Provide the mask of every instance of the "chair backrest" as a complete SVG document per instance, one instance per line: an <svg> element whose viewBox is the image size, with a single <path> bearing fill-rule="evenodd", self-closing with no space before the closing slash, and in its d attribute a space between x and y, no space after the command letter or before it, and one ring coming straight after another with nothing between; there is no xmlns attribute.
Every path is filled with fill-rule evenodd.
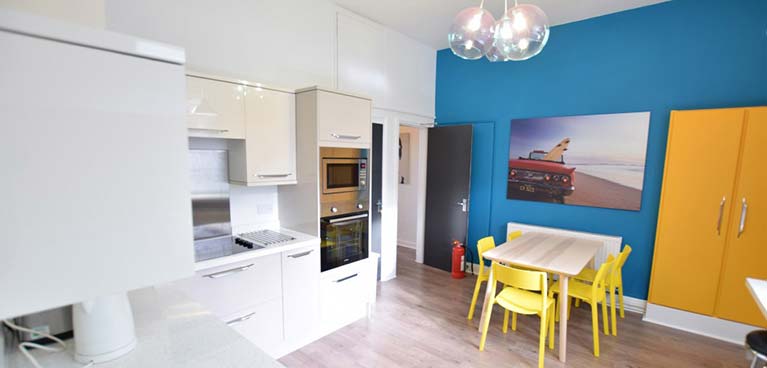
<svg viewBox="0 0 767 368"><path fill-rule="evenodd" d="M610 254L607 259L599 268L593 282L592 287L592 292L596 295L604 295L606 287L613 282L613 277L618 264L617 259Z"/></svg>
<svg viewBox="0 0 767 368"><path fill-rule="evenodd" d="M487 251L495 248L495 244L493 236L489 236L479 240L477 244L477 248L479 259L479 263L481 267L484 265L484 261L483 254Z"/></svg>
<svg viewBox="0 0 767 368"><path fill-rule="evenodd" d="M617 269L622 269L622 268L626 261L632 251L632 247L630 245L626 244L623 249L618 256L618 262Z"/></svg>
<svg viewBox="0 0 767 368"><path fill-rule="evenodd" d="M545 308L548 284L546 272L523 270L508 266L503 265L497 262L492 262L492 269L495 279L505 285L520 289L531 291L540 291L544 298L542 298L544 305L541 307Z"/></svg>
<svg viewBox="0 0 767 368"><path fill-rule="evenodd" d="M507 237L507 241L510 241L519 237L522 235L522 231L520 230L516 230L518 231L515 231L508 233Z"/></svg>

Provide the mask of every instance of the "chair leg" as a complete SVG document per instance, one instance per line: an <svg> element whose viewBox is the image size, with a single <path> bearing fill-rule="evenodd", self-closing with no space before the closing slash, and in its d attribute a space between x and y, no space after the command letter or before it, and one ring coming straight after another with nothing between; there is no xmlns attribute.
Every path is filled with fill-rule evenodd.
<svg viewBox="0 0 767 368"><path fill-rule="evenodd" d="M476 303L478 298L481 286L482 281L478 278L476 282L474 291L470 306L470 307L467 318L468 320L472 320L474 315Z"/></svg>
<svg viewBox="0 0 767 368"><path fill-rule="evenodd" d="M619 286L618 284L618 295L619 303L621 307L621 318L627 317L625 312L623 312L623 284L622 282Z"/></svg>
<svg viewBox="0 0 767 368"><path fill-rule="evenodd" d="M608 320L607 301L606 297L601 303L602 307L603 325L603 331L605 335L610 335Z"/></svg>
<svg viewBox="0 0 767 368"><path fill-rule="evenodd" d="M580 299L576 299L575 302L574 306L576 307L574 308L579 308L581 303L580 304Z"/></svg>
<svg viewBox="0 0 767 368"><path fill-rule="evenodd" d="M544 366L545 344L546 340L547 324L547 320L548 316L545 310L541 314L540 334L539 341L539 362L538 367L543 368Z"/></svg>
<svg viewBox="0 0 767 368"><path fill-rule="evenodd" d="M596 302L591 304L592 322L593 337L594 351L594 355L599 358L599 338L598 315L598 311Z"/></svg>
<svg viewBox="0 0 767 368"><path fill-rule="evenodd" d="M554 315L550 315L553 313L549 313L548 315L549 323L549 348L553 350L554 348L554 331L555 319ZM550 308L550 312L554 310L556 308Z"/></svg>
<svg viewBox="0 0 767 368"><path fill-rule="evenodd" d="M489 301L489 307L487 311L487 315L484 321L479 348L480 351L484 351L485 344L490 321L493 307L495 303L495 298L491 298Z"/></svg>
<svg viewBox="0 0 767 368"><path fill-rule="evenodd" d="M559 294L555 300L555 322L559 322L560 318L561 300L561 298Z"/></svg>
<svg viewBox="0 0 767 368"><path fill-rule="evenodd" d="M761 359L755 354L754 353L754 357L751 363L750 368L761 368L764 367L759 365L759 364L761 361Z"/></svg>
<svg viewBox="0 0 767 368"><path fill-rule="evenodd" d="M611 314L612 330L612 334L613 336L617 336L617 330L616 309L616 300L614 290L610 292L611 302Z"/></svg>
<svg viewBox="0 0 767 368"><path fill-rule="evenodd" d="M509 313L510 313L509 310L506 309L504 312L504 317L502 331L505 335L508 331Z"/></svg>
<svg viewBox="0 0 767 368"><path fill-rule="evenodd" d="M517 314L518 313L514 312L512 314L512 331L516 331L517 329Z"/></svg>

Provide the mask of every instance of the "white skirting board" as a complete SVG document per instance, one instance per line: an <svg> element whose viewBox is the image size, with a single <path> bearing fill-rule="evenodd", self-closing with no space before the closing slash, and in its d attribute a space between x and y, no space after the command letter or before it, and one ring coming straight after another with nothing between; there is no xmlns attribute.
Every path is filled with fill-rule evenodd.
<svg viewBox="0 0 767 368"><path fill-rule="evenodd" d="M398 246L404 247L412 249L416 249L416 244L415 242L401 239L398 239L397 242Z"/></svg>
<svg viewBox="0 0 767 368"><path fill-rule="evenodd" d="M762 328L689 312L666 307L651 303L647 303L647 309L643 321L657 324L693 333L732 343L740 345L744 343L746 334L754 330L758 330Z"/></svg>

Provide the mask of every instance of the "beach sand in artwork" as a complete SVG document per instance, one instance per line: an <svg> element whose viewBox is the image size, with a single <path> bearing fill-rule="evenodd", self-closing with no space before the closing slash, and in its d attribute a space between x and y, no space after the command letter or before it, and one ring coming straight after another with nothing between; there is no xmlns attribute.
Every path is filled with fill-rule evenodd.
<svg viewBox="0 0 767 368"><path fill-rule="evenodd" d="M576 174L575 186L576 188L572 195L565 197L565 204L596 207L613 208L638 211L641 207L641 197L642 191L637 189L633 188L580 172ZM514 190L507 191L509 199L514 199L555 202L555 201L549 198L543 198L539 196L529 196L525 193Z"/></svg>

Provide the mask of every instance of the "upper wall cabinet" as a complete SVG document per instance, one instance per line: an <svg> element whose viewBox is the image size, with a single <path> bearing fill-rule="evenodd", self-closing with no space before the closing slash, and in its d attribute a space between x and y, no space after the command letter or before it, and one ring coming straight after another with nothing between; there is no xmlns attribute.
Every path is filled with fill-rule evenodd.
<svg viewBox="0 0 767 368"><path fill-rule="evenodd" d="M342 12L338 14L337 48L338 62L338 89L372 97L373 107L420 115L433 118L435 109L436 50L398 33L355 15Z"/></svg>
<svg viewBox="0 0 767 368"><path fill-rule="evenodd" d="M317 90L318 141L321 145L336 146L345 144L358 145L369 147L372 141L372 130L371 101L367 99L324 90Z"/></svg>
<svg viewBox="0 0 767 368"><path fill-rule="evenodd" d="M246 87L244 91L245 111L245 141L230 141L229 169L231 182L244 185L263 185L296 184L296 150L295 93L258 87Z"/></svg>
<svg viewBox="0 0 767 368"><path fill-rule="evenodd" d="M359 148L370 148L372 140L372 113L371 100L367 98L353 95L343 92L315 87L311 87L299 90L295 93L300 94L302 103L298 107L302 116L302 134L308 133L316 128L316 141L319 146Z"/></svg>
<svg viewBox="0 0 767 368"><path fill-rule="evenodd" d="M189 136L196 137L208 137L238 139L245 139L244 95L244 86L212 80L195 76L187 76L187 126L189 130Z"/></svg>

